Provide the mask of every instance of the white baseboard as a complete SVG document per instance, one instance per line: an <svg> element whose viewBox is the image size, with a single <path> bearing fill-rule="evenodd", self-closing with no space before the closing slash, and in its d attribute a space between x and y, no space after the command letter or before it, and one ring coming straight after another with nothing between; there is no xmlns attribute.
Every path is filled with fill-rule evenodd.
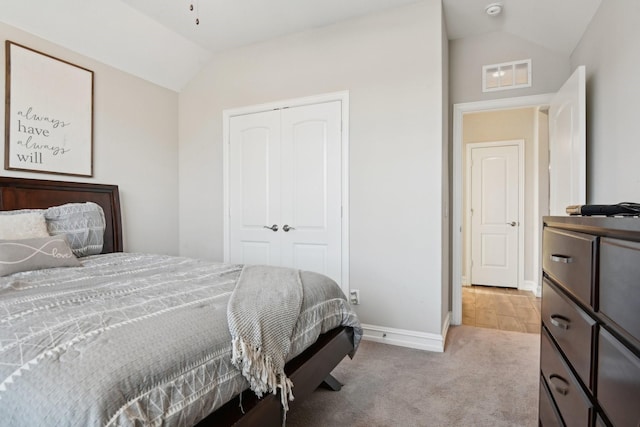
<svg viewBox="0 0 640 427"><path fill-rule="evenodd" d="M523 285L518 289L532 292L534 295L539 296L538 293L538 287L537 283L533 281L525 280L523 284Z"/></svg>
<svg viewBox="0 0 640 427"><path fill-rule="evenodd" d="M366 340L398 346L436 352L444 352L444 348L446 337L450 323L451 313L448 312L442 330L442 335L401 329L391 328L367 324L361 324L364 331L363 339Z"/></svg>

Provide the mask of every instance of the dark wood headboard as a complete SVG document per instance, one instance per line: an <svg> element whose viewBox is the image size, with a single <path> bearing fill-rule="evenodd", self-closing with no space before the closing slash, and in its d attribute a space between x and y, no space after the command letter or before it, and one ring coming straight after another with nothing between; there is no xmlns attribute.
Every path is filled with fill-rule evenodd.
<svg viewBox="0 0 640 427"><path fill-rule="evenodd" d="M106 228L104 238L103 253L119 252L123 251L122 230L119 194L118 186L101 184L17 178L9 177L0 177L0 210L35 209L42 209L67 203L80 203L90 201L98 204L103 208L106 221Z"/></svg>

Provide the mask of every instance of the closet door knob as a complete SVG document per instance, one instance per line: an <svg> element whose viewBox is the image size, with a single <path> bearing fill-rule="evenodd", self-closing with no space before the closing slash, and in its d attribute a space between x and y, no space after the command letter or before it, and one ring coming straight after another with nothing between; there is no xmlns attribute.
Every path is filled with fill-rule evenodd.
<svg viewBox="0 0 640 427"><path fill-rule="evenodd" d="M295 230L295 227L290 227L290 226L286 224L283 226L283 230L286 232L290 231L291 230Z"/></svg>
<svg viewBox="0 0 640 427"><path fill-rule="evenodd" d="M269 229L273 231L273 232L277 232L278 230L278 226L277 224L273 224L271 227L267 226L263 226L263 228Z"/></svg>

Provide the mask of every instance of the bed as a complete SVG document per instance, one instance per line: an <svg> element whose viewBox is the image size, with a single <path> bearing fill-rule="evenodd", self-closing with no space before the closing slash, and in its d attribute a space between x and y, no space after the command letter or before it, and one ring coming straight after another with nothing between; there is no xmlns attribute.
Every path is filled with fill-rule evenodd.
<svg viewBox="0 0 640 427"><path fill-rule="evenodd" d="M0 211L44 209L67 204L91 202L100 206L104 216L104 237L100 253L80 258L81 267L54 268L14 273L0 278L0 419L14 425L126 425L271 426L282 425L284 412L281 392L257 398L245 376L230 364L231 346L226 316L219 317L248 275L246 266L214 263L187 258L124 253L118 187L111 185L0 177ZM322 384L339 391L340 385L329 373L347 355L353 355L362 333L359 323L338 287L325 287L323 276L301 271L299 276L305 290L284 371L293 385L294 405ZM326 300L312 301L311 295L323 295ZM50 313L55 314L53 319L42 317ZM140 293L151 288L152 294Z"/></svg>

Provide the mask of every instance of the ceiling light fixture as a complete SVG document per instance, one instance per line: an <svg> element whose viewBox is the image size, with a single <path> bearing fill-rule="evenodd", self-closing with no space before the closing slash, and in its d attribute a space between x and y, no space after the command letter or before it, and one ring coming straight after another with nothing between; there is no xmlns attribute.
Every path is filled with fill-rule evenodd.
<svg viewBox="0 0 640 427"><path fill-rule="evenodd" d="M189 9L191 12L195 12L196 16L195 22L197 26L198 24L199 26L199 9L198 5L197 0L196 0L196 4L194 8L194 3L192 0L189 5Z"/></svg>
<svg viewBox="0 0 640 427"><path fill-rule="evenodd" d="M492 3L488 5L487 5L485 9L485 12L490 16L496 16L500 14L502 12L503 6L501 3Z"/></svg>

